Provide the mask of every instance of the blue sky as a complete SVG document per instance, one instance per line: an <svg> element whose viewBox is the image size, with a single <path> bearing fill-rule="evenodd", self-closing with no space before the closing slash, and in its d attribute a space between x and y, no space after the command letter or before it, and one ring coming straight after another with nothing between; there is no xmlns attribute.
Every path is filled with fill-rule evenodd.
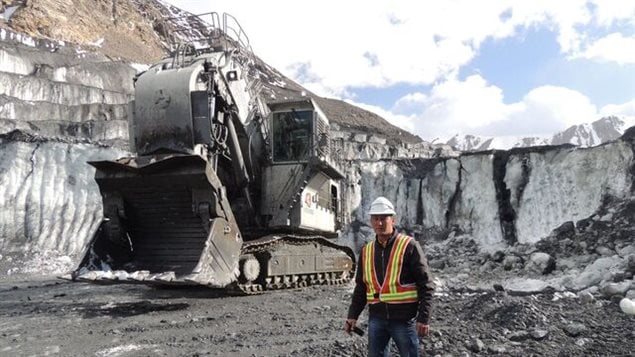
<svg viewBox="0 0 635 357"><path fill-rule="evenodd" d="M631 119L635 117L635 0L601 0L523 1L501 0L480 1L462 0L434 1L324 0L314 6L309 3L286 0L264 2L240 0L225 1L189 0L169 0L172 4L194 13L213 11L230 13L238 20L249 37L253 51L271 65L317 94L341 99L375 112L391 122L428 140L438 139L445 140L458 133L488 136L547 136L575 124L590 122L606 115L616 115Z"/></svg>

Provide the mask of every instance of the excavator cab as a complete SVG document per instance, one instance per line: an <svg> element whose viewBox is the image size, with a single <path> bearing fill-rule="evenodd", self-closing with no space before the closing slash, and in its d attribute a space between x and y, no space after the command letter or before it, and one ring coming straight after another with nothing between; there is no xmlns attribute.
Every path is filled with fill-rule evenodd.
<svg viewBox="0 0 635 357"><path fill-rule="evenodd" d="M270 155L271 159L270 163L263 171L263 183L261 213L269 227L288 227L310 231L316 231L326 235L333 234L339 229L340 191L339 182L344 176L330 157L330 143L327 117L315 102L309 98L299 100L269 103L271 135Z"/></svg>

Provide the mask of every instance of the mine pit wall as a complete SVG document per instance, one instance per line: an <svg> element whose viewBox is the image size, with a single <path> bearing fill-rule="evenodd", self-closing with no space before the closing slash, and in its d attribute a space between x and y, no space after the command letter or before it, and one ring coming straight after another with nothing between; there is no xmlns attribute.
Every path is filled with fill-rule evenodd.
<svg viewBox="0 0 635 357"><path fill-rule="evenodd" d="M385 196L396 205L398 227L423 239L428 239L454 231L471 236L484 251L491 251L518 243L535 243L563 223L589 217L599 208L607 195L622 198L632 195L635 168L633 139L623 139L593 148L582 149L568 146L540 147L466 154L453 158L383 160L379 161L353 160L347 166L347 186L352 223L343 231L341 241L358 251L364 243L374 236L366 213L372 201L378 196Z"/></svg>
<svg viewBox="0 0 635 357"><path fill-rule="evenodd" d="M2 28L0 46L0 134L5 134L15 130L45 138L79 140L123 148L127 148L129 104L133 94L133 80L136 70L129 64L86 52L76 47L64 45L58 42L42 40L30 40L22 35L9 32Z"/></svg>
<svg viewBox="0 0 635 357"><path fill-rule="evenodd" d="M95 170L85 162L89 161L114 159L124 155L124 151L92 145L43 141L37 142L7 141L0 139L0 218L0 252L5 255L13 253L40 251L54 251L64 255L74 255L82 251L101 221L102 214L101 199L98 188L93 179Z"/></svg>
<svg viewBox="0 0 635 357"><path fill-rule="evenodd" d="M58 257L66 257L61 272L72 267L98 227L102 217L101 197L94 179L95 170L87 161L111 160L128 155L128 125L129 105L133 95L133 80L136 70L129 64L86 52L76 47L58 42L30 38L0 28L0 275L30 271L42 271L38 267Z"/></svg>
<svg viewBox="0 0 635 357"><path fill-rule="evenodd" d="M517 238L519 243L534 243L549 234L554 228L567 221L576 221L591 216L600 206L604 197L608 195L620 198L629 197L634 178L629 171L633 165L633 148L622 140L593 148L579 149L570 148L530 153L527 160L512 156L508 163L505 181L511 192L511 205L516 212L516 222ZM518 174L524 165L528 165L530 169L528 179Z"/></svg>

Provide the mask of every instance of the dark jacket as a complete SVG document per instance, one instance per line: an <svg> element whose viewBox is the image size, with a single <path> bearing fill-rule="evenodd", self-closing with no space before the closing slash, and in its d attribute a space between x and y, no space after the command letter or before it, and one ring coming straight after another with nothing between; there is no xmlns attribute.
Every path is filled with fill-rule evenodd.
<svg viewBox="0 0 635 357"><path fill-rule="evenodd" d="M430 275L426 257L419 243L413 240L406 247L400 283L405 284L416 283L418 290L418 303L388 304L381 302L369 305L369 316L390 320L409 320L416 316L417 322L428 324L431 310L431 303L434 286ZM356 320L363 310L367 302L366 295L366 285L363 280L364 257L360 254L357 266L357 270L355 279L356 285L353 292L352 301L348 311L348 318ZM375 245L375 269L380 286L383 282L390 254L397 235L396 230L389 240L385 248L376 240Z"/></svg>

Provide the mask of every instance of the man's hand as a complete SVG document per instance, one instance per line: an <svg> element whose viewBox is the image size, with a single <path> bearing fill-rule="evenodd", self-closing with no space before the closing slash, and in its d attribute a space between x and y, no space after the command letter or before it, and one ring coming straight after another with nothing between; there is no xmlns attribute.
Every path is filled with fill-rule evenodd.
<svg viewBox="0 0 635 357"><path fill-rule="evenodd" d="M418 336L423 336L421 337L428 335L429 331L429 325L417 322L416 324L416 328Z"/></svg>
<svg viewBox="0 0 635 357"><path fill-rule="evenodd" d="M356 325L356 320L354 319L347 319L345 322L345 332L349 334L350 335Z"/></svg>

